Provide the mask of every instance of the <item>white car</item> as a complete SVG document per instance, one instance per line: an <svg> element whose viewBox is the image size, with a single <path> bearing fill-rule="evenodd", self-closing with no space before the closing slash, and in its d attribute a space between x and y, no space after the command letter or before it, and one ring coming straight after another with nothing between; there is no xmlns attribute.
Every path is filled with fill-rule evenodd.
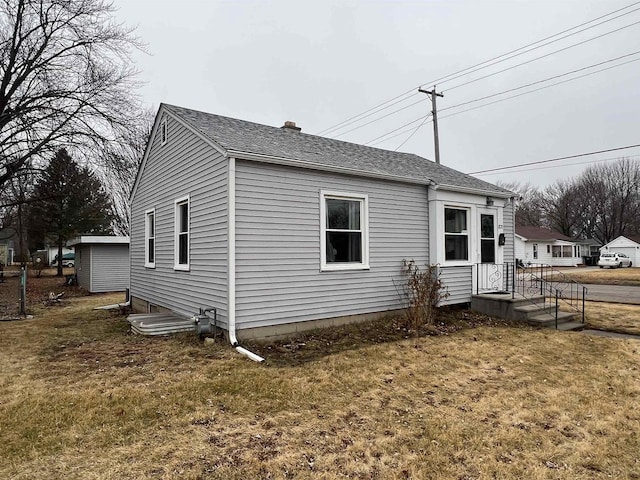
<svg viewBox="0 0 640 480"><path fill-rule="evenodd" d="M631 259L627 255L620 253L616 253L612 252L610 253L602 253L599 258L598 265L601 268L608 267L612 268L631 267L632 265Z"/></svg>

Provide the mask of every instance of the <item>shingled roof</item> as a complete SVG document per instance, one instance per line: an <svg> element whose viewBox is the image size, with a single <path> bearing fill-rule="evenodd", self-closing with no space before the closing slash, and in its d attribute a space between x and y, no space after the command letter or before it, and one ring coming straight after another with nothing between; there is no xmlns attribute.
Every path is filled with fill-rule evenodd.
<svg viewBox="0 0 640 480"><path fill-rule="evenodd" d="M278 128L203 112L166 104L161 104L167 111L180 119L232 156L243 158L243 154L249 156L254 155L294 161L320 169L335 170L343 169L352 173L386 176L424 184L434 183L445 189L458 190L475 190L502 197L513 196L512 192L458 171L413 154L390 151L299 132L288 128Z"/></svg>
<svg viewBox="0 0 640 480"><path fill-rule="evenodd" d="M572 241L569 237L562 234L553 230L541 227L533 226L516 226L516 234L521 236L528 240L549 241L557 240Z"/></svg>

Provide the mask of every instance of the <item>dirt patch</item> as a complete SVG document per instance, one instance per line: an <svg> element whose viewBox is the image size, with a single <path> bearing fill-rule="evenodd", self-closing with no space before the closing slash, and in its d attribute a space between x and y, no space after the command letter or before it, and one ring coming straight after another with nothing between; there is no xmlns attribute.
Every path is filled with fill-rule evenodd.
<svg viewBox="0 0 640 480"><path fill-rule="evenodd" d="M388 316L377 320L334 328L319 329L297 335L293 338L268 345L248 342L246 346L269 358L267 363L277 365L295 365L314 360L321 357L369 345L382 344L402 340L432 336L448 335L466 329L482 326L524 327L522 323L499 319L460 308L440 308L436 314L436 321L431 325L424 325L416 330L410 328L407 320L401 316Z"/></svg>
<svg viewBox="0 0 640 480"><path fill-rule="evenodd" d="M27 277L26 296L26 309L27 313L32 313L36 307L42 306L52 292L57 295L62 293L64 299L88 295L87 291L79 287L66 285L66 277L56 277L55 273L48 271L38 278L34 272L29 271ZM21 287L19 275L19 271L14 270L4 271L3 281L0 284L0 320L10 320L18 318L20 310L20 295Z"/></svg>

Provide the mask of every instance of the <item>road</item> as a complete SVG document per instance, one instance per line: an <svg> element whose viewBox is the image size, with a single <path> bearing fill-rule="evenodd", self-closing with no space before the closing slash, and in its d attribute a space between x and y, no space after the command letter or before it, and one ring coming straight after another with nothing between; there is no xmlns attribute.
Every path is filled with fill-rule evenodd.
<svg viewBox="0 0 640 480"><path fill-rule="evenodd" d="M636 286L606 285L594 284L584 284L584 286L588 288L586 300L603 301L615 303L640 304L640 287Z"/></svg>

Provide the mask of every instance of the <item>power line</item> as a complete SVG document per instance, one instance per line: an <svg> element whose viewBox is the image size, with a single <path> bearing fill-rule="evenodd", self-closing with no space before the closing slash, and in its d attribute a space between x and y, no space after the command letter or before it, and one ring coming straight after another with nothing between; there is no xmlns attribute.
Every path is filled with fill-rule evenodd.
<svg viewBox="0 0 640 480"><path fill-rule="evenodd" d="M558 82L525 92L490 102L446 115L439 117L442 119L457 115L482 108L526 95L569 82L628 64L640 61L640 59L636 59L625 62L592 72L562 81ZM365 145L373 144L374 146L396 137L405 133L411 129L404 130L379 142L373 143L377 140L387 136L419 120L415 120L411 122L375 138L364 144ZM444 110L471 103L518 89L526 87L526 86L512 89L467 102L443 109Z"/></svg>
<svg viewBox="0 0 640 480"><path fill-rule="evenodd" d="M386 133L371 140L365 143L364 144L364 145L368 145L373 142L389 135L392 133L396 132L401 129L425 119L429 117L430 113L429 113L418 118L399 127Z"/></svg>
<svg viewBox="0 0 640 480"><path fill-rule="evenodd" d="M426 116L421 124L416 127L414 131L399 145L398 146L394 151L396 151L400 148L415 135L420 128L426 123L428 119L432 114L431 113Z"/></svg>
<svg viewBox="0 0 640 480"><path fill-rule="evenodd" d="M501 62L494 61L518 52L576 29L640 4L640 2L634 2L634 3L574 26L559 32L505 53L445 76L422 84L412 88L392 98L374 106L364 111L317 133L317 135L323 135L342 128L357 121L361 117L370 115L386 109L408 99L407 95L412 96L416 94L415 90L425 84L435 84L439 82L452 81L457 75L471 73L468 71L479 67L486 68ZM501 61L505 61L516 56L512 56ZM636 10L623 14L626 15L632 13ZM527 53L532 50L528 50L519 54ZM601 24L591 26L593 28ZM623 16L622 14L615 19ZM558 38L556 41L562 40ZM488 65L490 62L494 62Z"/></svg>
<svg viewBox="0 0 640 480"><path fill-rule="evenodd" d="M404 110L425 101L426 99L422 98L417 101L399 109L393 111L375 119L346 131L339 134L333 137L331 137L336 139L349 133L369 125L387 117ZM372 112L369 116L379 112Z"/></svg>
<svg viewBox="0 0 640 480"><path fill-rule="evenodd" d="M549 165L545 166L526 169L516 170L507 173L518 173L531 171L542 170L580 165L596 163L608 161L618 160L622 157L611 157L603 159L585 161L583 162L576 162L567 164L555 165ZM490 173L479 174L476 176L484 176L499 175L503 172L494 172ZM640 159L640 155L633 155L626 157L621 158Z"/></svg>
<svg viewBox="0 0 640 480"><path fill-rule="evenodd" d="M614 148L591 152L573 155L569 156L559 157L551 159L532 162L525 163L509 166L501 167L473 172L468 173L468 175L474 175L481 174L489 172L500 171L521 167L549 163L569 159L576 158L610 152L614 151L618 151L627 149L640 147L640 144L636 144L627 146Z"/></svg>
<svg viewBox="0 0 640 480"><path fill-rule="evenodd" d="M517 87L468 101L441 109L440 111L444 111L466 105L514 91L532 86L569 75L618 60L635 55L640 54L640 50L631 53L590 65L574 70L553 76ZM591 73L597 73L596 71Z"/></svg>
<svg viewBox="0 0 640 480"><path fill-rule="evenodd" d="M454 89L471 84L476 82L505 72L550 56L555 54L606 36L617 32L635 25L640 24L640 20L619 28L585 40L568 46L549 53L507 68L457 85L446 90L448 92Z"/></svg>

